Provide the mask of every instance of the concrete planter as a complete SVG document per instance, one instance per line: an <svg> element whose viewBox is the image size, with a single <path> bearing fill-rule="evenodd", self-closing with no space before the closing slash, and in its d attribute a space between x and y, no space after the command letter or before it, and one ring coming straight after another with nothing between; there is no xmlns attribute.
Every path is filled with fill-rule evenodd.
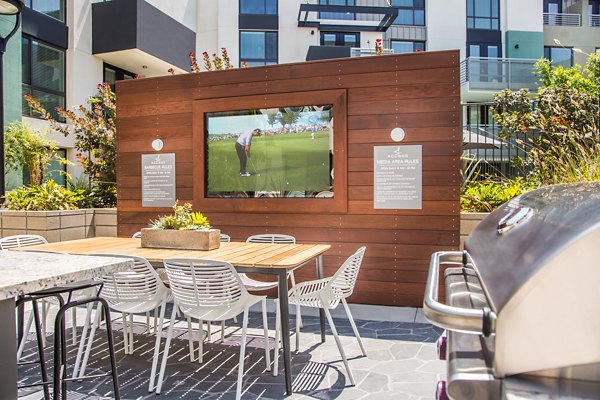
<svg viewBox="0 0 600 400"><path fill-rule="evenodd" d="M141 247L162 248L182 249L193 250L212 250L220 247L220 230L216 229L204 230L167 230L148 228L141 229Z"/></svg>
<svg viewBox="0 0 600 400"><path fill-rule="evenodd" d="M23 234L31 234L43 236L50 242L55 242L101 236L116 236L117 226L116 209L83 209L79 210L43 211L22 211L0 210L0 237Z"/></svg>
<svg viewBox="0 0 600 400"><path fill-rule="evenodd" d="M460 223L460 250L464 249L464 242L467 236L473 231L480 221L489 215L489 213L475 213L461 212Z"/></svg>

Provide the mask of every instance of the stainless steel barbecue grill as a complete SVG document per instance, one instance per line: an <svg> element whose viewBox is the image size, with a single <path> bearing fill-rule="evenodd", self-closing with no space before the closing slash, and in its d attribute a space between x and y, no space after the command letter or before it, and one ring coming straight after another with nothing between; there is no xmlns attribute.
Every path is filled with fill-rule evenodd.
<svg viewBox="0 0 600 400"><path fill-rule="evenodd" d="M464 252L438 252L432 256L424 303L424 314L430 322L447 330L447 335L439 342L440 356L447 360L447 382L438 383L438 400L449 397L453 399L587 398L600 399L600 182L596 183L559 185L536 190L513 199L486 217L466 239ZM443 268L447 301L441 304L438 294L439 274Z"/></svg>

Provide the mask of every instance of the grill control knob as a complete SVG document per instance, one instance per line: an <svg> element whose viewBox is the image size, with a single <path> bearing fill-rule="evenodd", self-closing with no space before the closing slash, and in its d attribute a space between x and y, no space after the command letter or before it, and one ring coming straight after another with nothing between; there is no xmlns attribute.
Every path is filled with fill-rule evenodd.
<svg viewBox="0 0 600 400"><path fill-rule="evenodd" d="M444 335L440 336L437 341L436 343L437 353L439 360L446 360L447 339L447 337L444 333Z"/></svg>
<svg viewBox="0 0 600 400"><path fill-rule="evenodd" d="M446 381L439 381L437 382L436 395L436 400L450 400L450 399L447 394L446 387Z"/></svg>

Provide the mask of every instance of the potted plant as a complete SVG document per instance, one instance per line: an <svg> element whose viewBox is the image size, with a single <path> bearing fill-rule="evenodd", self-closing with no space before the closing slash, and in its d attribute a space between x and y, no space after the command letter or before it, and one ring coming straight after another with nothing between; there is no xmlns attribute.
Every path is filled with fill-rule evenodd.
<svg viewBox="0 0 600 400"><path fill-rule="evenodd" d="M181 205L175 204L173 207L174 213L170 215L166 215L159 218L151 223L151 227L142 229L141 234L141 247L162 248L186 249L193 250L211 250L219 248L220 244L220 230L216 229L212 229L207 218L201 213L192 211L192 205L188 203Z"/></svg>

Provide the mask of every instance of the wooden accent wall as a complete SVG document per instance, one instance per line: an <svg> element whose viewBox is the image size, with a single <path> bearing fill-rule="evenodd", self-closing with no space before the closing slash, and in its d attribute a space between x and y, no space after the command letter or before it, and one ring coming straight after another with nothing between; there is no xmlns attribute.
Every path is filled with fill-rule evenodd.
<svg viewBox="0 0 600 400"><path fill-rule="evenodd" d="M194 146L194 110L197 100L234 101L241 96L254 96L325 90L345 90L347 104L345 125L347 169L345 188L334 187L337 196L342 189L346 197L345 210L335 211L286 212L270 210L268 205L281 200L268 198L262 207L250 212L241 212L236 208L206 212L212 224L239 241L258 233L284 233L294 235L299 242L323 242L333 244L325 259L326 275L332 275L346 257L362 245L367 245L367 252L352 301L356 303L410 306L421 306L430 256L433 251L459 249L459 208L461 140L459 70L459 51L444 51L331 60L191 74L117 82L118 212L118 236L129 236L169 208L141 208L141 154L152 153L151 142L158 137L164 141L163 153L176 153L177 195L179 200L201 204L193 172L203 165ZM396 127L404 128L407 137L399 144L421 144L423 148L423 206L421 210L373 210L373 146L397 144L390 139L390 130ZM303 279L314 279L314 268L301 268L296 275ZM335 129L343 125L336 122Z"/></svg>

